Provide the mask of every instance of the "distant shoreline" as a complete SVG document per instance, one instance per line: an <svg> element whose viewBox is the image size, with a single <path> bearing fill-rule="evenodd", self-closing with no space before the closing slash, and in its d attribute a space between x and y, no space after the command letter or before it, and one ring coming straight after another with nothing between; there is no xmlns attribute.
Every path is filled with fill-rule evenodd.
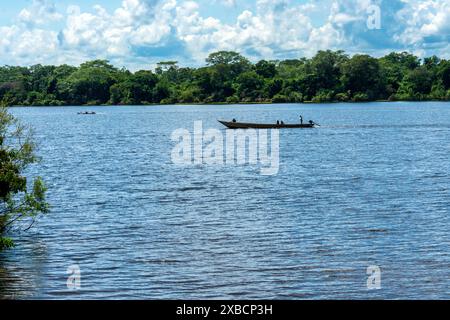
<svg viewBox="0 0 450 320"><path fill-rule="evenodd" d="M38 65L27 67L0 66L0 105L44 106L79 106L86 107L110 105L219 105L294 104L355 103L386 102L450 101L450 60L442 59L435 56L422 59L407 52L393 52L383 57L373 57L363 54L349 55L342 51L317 51L314 57L283 60L262 60L254 62L237 52L229 51L212 52L206 59L204 66L194 67L179 66L176 61L161 61L154 70L142 70L134 72L116 67L106 60L87 61L78 67L66 65Z"/></svg>
<svg viewBox="0 0 450 320"><path fill-rule="evenodd" d="M401 100L397 101L381 100L376 100L374 101L362 101L356 102L352 101L334 102L314 102L310 101L300 102L293 103L293 102L280 103L276 102L251 102L229 103L225 102L209 103L184 103L162 104L134 104L125 105L111 104L89 105L58 105L54 106L48 105L17 105L9 106L9 108L33 108L46 107L53 108L76 107L82 108L97 107L130 107L141 106L145 107L160 106L227 106L254 105L325 105L332 104L336 105L341 104L360 104L383 103L416 103L439 102L445 103L450 101L450 100L419 100L415 101L411 100Z"/></svg>

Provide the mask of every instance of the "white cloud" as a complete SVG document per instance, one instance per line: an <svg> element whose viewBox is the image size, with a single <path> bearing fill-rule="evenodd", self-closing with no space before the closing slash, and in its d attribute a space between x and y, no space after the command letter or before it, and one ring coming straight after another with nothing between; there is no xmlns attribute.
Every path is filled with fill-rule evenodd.
<svg viewBox="0 0 450 320"><path fill-rule="evenodd" d="M396 40L407 45L420 46L430 37L435 38L435 41L441 39L441 41L448 42L450 38L450 1L434 1L430 0L426 1L422 1L410 0L407 7L398 12L398 16L405 21L405 27L404 31L396 35Z"/></svg>
<svg viewBox="0 0 450 320"><path fill-rule="evenodd" d="M57 32L40 29L34 29L30 30L15 26L10 27L0 27L0 33L2 36L0 39L0 57L4 58L3 60L10 64L30 64L34 56L38 55L40 59L45 60L54 55L54 54L58 49ZM35 61L31 63L39 63Z"/></svg>
<svg viewBox="0 0 450 320"><path fill-rule="evenodd" d="M36 25L40 25L45 24L52 21L57 21L62 19L63 15L57 12L55 4L46 0L33 0L30 6L21 10L18 16L19 21L23 23L27 24L31 26Z"/></svg>
<svg viewBox="0 0 450 320"><path fill-rule="evenodd" d="M79 8L73 7L69 10L66 26L62 31L62 39L63 45L67 48L74 48L81 47L94 53L104 52L112 56L122 56L132 54L130 50L132 46L150 45L157 45L171 30L168 12L174 8L175 1L158 1L124 0L121 7L110 14L102 7L97 5L94 13L80 12Z"/></svg>
<svg viewBox="0 0 450 320"><path fill-rule="evenodd" d="M13 64L20 65L50 61L59 48L58 43L57 31L46 28L48 24L62 19L63 15L57 12L54 4L45 0L33 0L30 6L21 10L16 19L17 23L10 26L0 26L0 60L7 64Z"/></svg>
<svg viewBox="0 0 450 320"><path fill-rule="evenodd" d="M69 6L65 12L58 12L53 2L49 0L34 0L31 5L18 13L15 25L0 27L0 57L4 63L17 64L48 63L79 63L84 59L107 58L118 64L137 67L143 64L148 65L163 57L201 63L208 53L217 50L235 50L254 58L281 58L313 55L318 49L343 49L350 52L368 51L383 54L387 51L405 49L426 54L434 53L449 57L448 42L450 36L450 5L448 0L393 0L388 2L379 0L310 0L301 4L288 0L257 0L253 8L246 9L237 15L234 22L224 22L218 17L202 16L198 2L190 0L124 0L116 10L110 11L99 5L94 6L91 11L83 11L77 6ZM374 3L380 5L382 16L382 29L377 31L366 30L367 8ZM238 7L235 0L216 0L225 5ZM58 22L56 29L53 22Z"/></svg>

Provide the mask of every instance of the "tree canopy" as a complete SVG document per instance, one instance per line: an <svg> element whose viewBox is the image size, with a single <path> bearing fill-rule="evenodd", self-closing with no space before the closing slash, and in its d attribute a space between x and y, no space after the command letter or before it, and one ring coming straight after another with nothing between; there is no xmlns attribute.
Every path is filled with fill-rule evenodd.
<svg viewBox="0 0 450 320"><path fill-rule="evenodd" d="M34 152L36 147L30 130L9 113L5 106L0 106L0 250L12 246L13 242L9 239L4 237L5 232L9 231L14 225L23 220L28 220L27 229L33 225L35 217L42 213L47 213L49 207L45 200L45 194L46 188L43 181L40 177L35 178L31 186L28 183L28 179L22 174L29 165L38 161L38 159Z"/></svg>
<svg viewBox="0 0 450 320"><path fill-rule="evenodd" d="M105 60L88 61L76 67L66 65L56 66L35 65L30 67L10 66L0 67L0 101L8 101L15 105L52 105L151 104L187 103L298 102L368 101L379 100L450 100L450 61L434 56L422 60L407 52L398 53L394 52L379 58L363 55L350 56L341 51L327 51L318 51L315 57L273 61L263 60L254 63L237 52L223 51L212 53L206 60L206 66L196 68L180 67L177 61L161 61L154 70L142 70L133 72L115 67Z"/></svg>

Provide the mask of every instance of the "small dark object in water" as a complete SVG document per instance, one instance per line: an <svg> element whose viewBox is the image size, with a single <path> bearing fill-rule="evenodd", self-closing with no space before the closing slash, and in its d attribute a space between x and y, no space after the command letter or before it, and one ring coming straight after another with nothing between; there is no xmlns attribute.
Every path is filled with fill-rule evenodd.
<svg viewBox="0 0 450 320"><path fill-rule="evenodd" d="M78 112L79 115L96 115L96 112L92 112L86 111L88 112Z"/></svg>

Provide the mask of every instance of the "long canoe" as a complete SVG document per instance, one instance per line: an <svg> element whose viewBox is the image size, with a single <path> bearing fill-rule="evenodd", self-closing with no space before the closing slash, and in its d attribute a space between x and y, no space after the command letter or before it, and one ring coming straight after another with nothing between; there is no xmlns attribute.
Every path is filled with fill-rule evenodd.
<svg viewBox="0 0 450 320"><path fill-rule="evenodd" d="M96 112L78 112L78 115L96 115Z"/></svg>
<svg viewBox="0 0 450 320"><path fill-rule="evenodd" d="M230 129L247 129L251 128L258 129L274 129L295 128L313 128L317 125L315 123L311 124L308 123L306 124L264 124L250 123L230 122L218 120L219 122L225 126Z"/></svg>

